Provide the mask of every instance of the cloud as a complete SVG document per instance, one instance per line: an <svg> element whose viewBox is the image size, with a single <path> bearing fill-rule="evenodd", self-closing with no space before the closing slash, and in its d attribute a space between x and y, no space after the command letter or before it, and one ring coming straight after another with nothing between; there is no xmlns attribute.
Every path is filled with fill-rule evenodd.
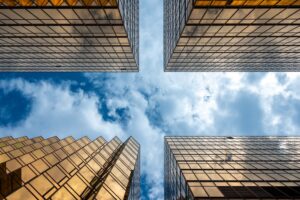
<svg viewBox="0 0 300 200"><path fill-rule="evenodd" d="M265 72L254 72L252 73L248 73L245 77L246 81L250 84L255 84L261 81L267 73Z"/></svg>
<svg viewBox="0 0 300 200"><path fill-rule="evenodd" d="M273 104L272 106L274 110L274 113L278 115L283 120L287 123L289 124L291 123L296 125L296 126L300 127L300 99L297 99L291 96L285 97L281 95L278 95L273 98ZM288 116L290 117L285 117Z"/></svg>
<svg viewBox="0 0 300 200"><path fill-rule="evenodd" d="M238 135L242 134L253 135L259 135L263 134L263 129L262 125L263 121L262 119L263 115L263 111L261 107L259 96L257 94L247 91L243 90L235 93L229 92L225 95L219 98L217 102L218 102L218 108L219 112L216 112L215 117L215 124L217 125L219 134L226 134L230 135L234 134Z"/></svg>
<svg viewBox="0 0 300 200"><path fill-rule="evenodd" d="M102 135L108 138L113 136L110 130L114 130L115 135L122 137L124 133L121 128L117 124L104 121L98 111L99 101L98 97L94 95L86 94L81 90L75 93L70 90L70 84L60 85L55 85L46 81L41 81L37 83L33 83L19 79L12 79L12 80L0 82L0 88L10 91L16 90L22 92L23 95L32 99L31 112L21 125L7 128L5 127L0 127L1 134L24 135L31 134L31 136L48 135L56 135L63 137L70 135L78 137L82 136L88 133L94 136L98 135ZM16 101L15 104L20 103Z"/></svg>

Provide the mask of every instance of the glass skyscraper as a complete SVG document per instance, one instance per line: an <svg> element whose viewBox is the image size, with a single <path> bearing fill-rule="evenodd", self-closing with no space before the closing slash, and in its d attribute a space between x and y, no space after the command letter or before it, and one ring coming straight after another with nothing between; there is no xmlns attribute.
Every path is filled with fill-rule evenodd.
<svg viewBox="0 0 300 200"><path fill-rule="evenodd" d="M189 72L232 71L300 71L300 0L164 0L164 66L165 71L185 71Z"/></svg>
<svg viewBox="0 0 300 200"><path fill-rule="evenodd" d="M165 162L164 166L165 174L165 200L180 200L186 199L190 200L199 199L300 199L300 137L165 137Z"/></svg>
<svg viewBox="0 0 300 200"><path fill-rule="evenodd" d="M73 71L124 72L138 72L139 54L139 0L0 0L0 71Z"/></svg>
<svg viewBox="0 0 300 200"><path fill-rule="evenodd" d="M16 138L8 137L4 137L0 139L0 199L13 200L55 199L60 200L82 199L121 200L125 199L132 200L140 199L140 164L139 156L140 148L138 143L131 137L124 142L122 142L116 137L107 142L104 138L100 137L92 141L87 136L76 140L72 137L61 139L57 137L53 137L45 139L42 137L29 138L25 137Z"/></svg>

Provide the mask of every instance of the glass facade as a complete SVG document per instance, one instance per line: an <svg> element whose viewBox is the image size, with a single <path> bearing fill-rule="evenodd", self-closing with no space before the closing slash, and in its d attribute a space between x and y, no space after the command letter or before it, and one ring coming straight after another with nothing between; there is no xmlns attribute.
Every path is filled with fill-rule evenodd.
<svg viewBox="0 0 300 200"><path fill-rule="evenodd" d="M26 137L15 138L11 137L0 138L0 199L10 200L25 199L48 199L67 200L82 199L121 200L125 199L132 200L140 199L140 162L139 157L140 151L140 147L136 140L131 137L123 142L116 137L107 142L104 138L100 137L92 141L87 136L76 140L72 137L61 139L54 137L48 138L38 137L30 139Z"/></svg>
<svg viewBox="0 0 300 200"><path fill-rule="evenodd" d="M198 199L300 199L300 137L165 137L165 196L165 200L172 200L187 199L191 200Z"/></svg>
<svg viewBox="0 0 300 200"><path fill-rule="evenodd" d="M165 71L192 71L256 71L300 71L300 0L164 0L164 61Z"/></svg>
<svg viewBox="0 0 300 200"><path fill-rule="evenodd" d="M138 71L139 56L139 0L18 0L0 0L0 71L83 71L116 72L134 72Z"/></svg>

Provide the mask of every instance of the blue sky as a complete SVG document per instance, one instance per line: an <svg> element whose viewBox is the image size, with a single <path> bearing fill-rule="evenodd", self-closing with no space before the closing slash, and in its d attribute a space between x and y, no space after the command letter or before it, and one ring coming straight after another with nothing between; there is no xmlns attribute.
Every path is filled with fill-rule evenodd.
<svg viewBox="0 0 300 200"><path fill-rule="evenodd" d="M140 0L140 73L0 73L0 136L9 135L18 136L27 135L32 137L42 135L46 137L57 135L61 137L69 136L80 137L86 135L92 138L102 135L108 139L116 135L124 140L129 136L134 136L142 146L142 199L163 199L163 136L168 135L300 135L300 73L163 73L163 0Z"/></svg>

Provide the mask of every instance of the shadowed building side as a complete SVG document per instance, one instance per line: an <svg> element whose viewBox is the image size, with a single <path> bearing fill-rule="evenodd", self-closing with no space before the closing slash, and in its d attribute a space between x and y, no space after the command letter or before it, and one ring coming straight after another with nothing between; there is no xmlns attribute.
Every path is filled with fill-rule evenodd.
<svg viewBox="0 0 300 200"><path fill-rule="evenodd" d="M206 199L300 199L300 137L165 137L165 159L164 167L165 183L165 200L180 200L187 199L191 200Z"/></svg>
<svg viewBox="0 0 300 200"><path fill-rule="evenodd" d="M217 72L230 71L237 72L266 71L300 71L300 0L164 0L164 67L165 71L176 72Z"/></svg>
<svg viewBox="0 0 300 200"><path fill-rule="evenodd" d="M139 0L32 0L23 0L19 1L13 0L0 0L0 71L87 71L110 72L138 72L139 56Z"/></svg>

